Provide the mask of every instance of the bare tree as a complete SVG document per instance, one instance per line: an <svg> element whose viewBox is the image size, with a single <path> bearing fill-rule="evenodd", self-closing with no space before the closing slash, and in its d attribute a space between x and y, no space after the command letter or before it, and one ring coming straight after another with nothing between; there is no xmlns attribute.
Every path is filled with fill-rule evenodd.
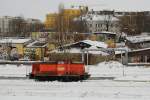
<svg viewBox="0 0 150 100"><path fill-rule="evenodd" d="M112 15L103 15L105 16L104 19L104 24L106 28L105 31L109 31L110 28L112 23Z"/></svg>
<svg viewBox="0 0 150 100"><path fill-rule="evenodd" d="M57 42L58 41L60 45L68 43L70 40L69 36L70 38L70 33L74 32L73 31L73 25L74 27L73 22L72 16L68 15L64 15L64 7L63 3L60 3L59 7L59 11L58 15L56 19L57 19L56 22L56 26L57 34L59 34L55 36L58 36Z"/></svg>
<svg viewBox="0 0 150 100"><path fill-rule="evenodd" d="M135 12L133 13L129 13L131 14L120 17L120 21L121 29L122 32L125 32L131 35L133 35L140 34L140 33L145 31L144 27L145 28L146 19L145 21L146 17L144 13L145 12Z"/></svg>
<svg viewBox="0 0 150 100"><path fill-rule="evenodd" d="M144 30L146 32L150 32L150 14L149 16L145 16L145 17Z"/></svg>
<svg viewBox="0 0 150 100"><path fill-rule="evenodd" d="M25 18L19 17L14 17L16 18L12 19L11 23L12 29L12 31L13 35L19 35L22 31L23 33L26 26L26 23L24 19Z"/></svg>
<svg viewBox="0 0 150 100"><path fill-rule="evenodd" d="M83 33L88 32L88 28L86 20L85 20L81 17L77 18L77 19L73 21L73 26L72 24L73 28L73 31L76 32Z"/></svg>
<svg viewBox="0 0 150 100"><path fill-rule="evenodd" d="M29 22L22 17L16 17L13 19L12 20L10 25L12 26L12 33L14 33L10 35L19 36L28 36L30 35L26 33L33 32L41 31L44 27L43 23L39 22L38 21L33 23L34 22Z"/></svg>

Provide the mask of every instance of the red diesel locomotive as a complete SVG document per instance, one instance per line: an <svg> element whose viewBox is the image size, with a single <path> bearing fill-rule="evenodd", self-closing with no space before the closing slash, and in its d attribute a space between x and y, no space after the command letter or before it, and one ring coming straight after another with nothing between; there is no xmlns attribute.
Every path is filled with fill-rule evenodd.
<svg viewBox="0 0 150 100"><path fill-rule="evenodd" d="M60 61L56 62L49 62L45 63L47 62L42 63L32 64L32 72L30 74L30 78L32 78L38 80L54 80L69 81L74 81L83 80L87 79L90 75L85 71L85 67L84 63L77 63L77 62L75 63L67 61Z"/></svg>

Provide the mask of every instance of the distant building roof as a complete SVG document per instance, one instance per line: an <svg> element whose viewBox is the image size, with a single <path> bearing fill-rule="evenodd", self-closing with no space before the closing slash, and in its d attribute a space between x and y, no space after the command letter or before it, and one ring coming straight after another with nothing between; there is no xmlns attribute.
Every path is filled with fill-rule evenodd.
<svg viewBox="0 0 150 100"><path fill-rule="evenodd" d="M47 45L47 43L36 41L33 42L28 45L27 46L27 47L34 48L40 48L48 46Z"/></svg>
<svg viewBox="0 0 150 100"><path fill-rule="evenodd" d="M98 32L94 32L94 34L112 34L116 35L116 33L114 32L105 31L102 31Z"/></svg>
<svg viewBox="0 0 150 100"><path fill-rule="evenodd" d="M63 47L68 47L75 48L88 48L92 47L99 48L107 48L108 46L106 43L98 41L86 40L82 40L84 41L81 41L69 44L64 45ZM61 48L62 48L62 47L58 47Z"/></svg>
<svg viewBox="0 0 150 100"><path fill-rule="evenodd" d="M131 50L130 48L126 47L118 47L118 49L123 49L127 51L128 52L132 51ZM115 51L115 54L120 54L125 53L125 51Z"/></svg>
<svg viewBox="0 0 150 100"><path fill-rule="evenodd" d="M84 48L93 49L103 48L107 48L108 45L103 42L96 41L86 40L82 40L84 41L80 41L75 43L64 45L64 47L71 47L69 49L69 53L82 53L81 48L82 50L82 46L84 46ZM98 54L105 55L109 55L107 52L103 51L89 51L90 54ZM58 49L53 51L53 52L61 52L59 53L64 52L60 50L60 51Z"/></svg>
<svg viewBox="0 0 150 100"><path fill-rule="evenodd" d="M108 46L106 43L98 41L85 40L79 42L83 42L86 43L92 46L94 46L100 48L107 48Z"/></svg>
<svg viewBox="0 0 150 100"><path fill-rule="evenodd" d="M150 36L146 35L141 35L137 36L134 36L126 37L127 41L128 41L132 43L137 43L150 41Z"/></svg>
<svg viewBox="0 0 150 100"><path fill-rule="evenodd" d="M23 38L19 39L21 38L3 38L5 39L0 39L0 43L11 43L18 44L25 43L31 41L31 39L27 38L21 39Z"/></svg>
<svg viewBox="0 0 150 100"><path fill-rule="evenodd" d="M109 15L102 15L90 14L92 15L88 15L83 18L89 21L91 20L94 21L101 21L108 20L115 21L119 21L119 19L113 16Z"/></svg>

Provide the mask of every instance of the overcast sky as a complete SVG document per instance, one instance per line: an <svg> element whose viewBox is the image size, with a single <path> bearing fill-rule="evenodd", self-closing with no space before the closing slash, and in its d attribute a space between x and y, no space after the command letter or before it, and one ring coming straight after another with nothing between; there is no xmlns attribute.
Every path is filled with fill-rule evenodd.
<svg viewBox="0 0 150 100"><path fill-rule="evenodd" d="M63 2L65 6L68 7L71 5L87 5L91 8L93 8L97 10L108 9L114 10L129 11L129 10L134 11L144 11L142 10L148 11L146 10L150 11L150 0L0 0L0 16L6 16L4 15L15 16L23 16L26 18L37 18L42 20L43 22L45 19L45 15L50 12L57 12L58 7L59 3Z"/></svg>

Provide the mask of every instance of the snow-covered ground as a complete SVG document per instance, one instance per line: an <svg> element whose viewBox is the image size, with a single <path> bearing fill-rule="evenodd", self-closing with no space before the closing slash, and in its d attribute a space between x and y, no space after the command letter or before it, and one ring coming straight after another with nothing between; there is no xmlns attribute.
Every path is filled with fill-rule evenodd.
<svg viewBox="0 0 150 100"><path fill-rule="evenodd" d="M113 61L109 61L111 62L103 62L96 65L87 66L89 67L89 72L91 75L91 77L114 77L116 81L117 80L121 80L124 81L122 80L138 81L150 81L150 67L146 66L148 67L144 66L126 66L121 64L121 63Z"/></svg>
<svg viewBox="0 0 150 100"><path fill-rule="evenodd" d="M0 77L4 76L7 77L27 77L25 76L31 72L31 65L16 65L2 64L4 65L0 65Z"/></svg>
<svg viewBox="0 0 150 100"><path fill-rule="evenodd" d="M58 81L50 82L37 82L33 80L0 80L0 96L1 98L5 98L9 96L11 96L14 98L20 98L21 96L30 97L34 97L36 98L41 97L50 98L48 99L55 98L63 99L66 98L70 98L70 100L77 98L82 100L83 99L88 100L92 100L88 98L100 98L98 99L103 100L102 98L106 99L107 100L123 100L134 100L132 99L137 100L135 99L142 100L149 100L150 98L150 86L149 82L121 82L109 80L87 80L83 82L56 82ZM4 100L6 99L1 99Z"/></svg>
<svg viewBox="0 0 150 100"><path fill-rule="evenodd" d="M82 82L60 82L56 81L50 82L42 82L26 79L6 79L0 78L0 100L30 100L34 99L39 100L43 99L46 100L58 100L62 99L67 100L150 100L150 68L142 66L138 67L124 66L121 64L117 62L111 61L113 62L103 62L96 65L92 65L88 66L91 77L113 77L116 79L112 80L101 80L103 79L97 80L85 80ZM27 65L15 66L17 65L0 65L0 76L15 77L25 77L31 70L31 66Z"/></svg>

